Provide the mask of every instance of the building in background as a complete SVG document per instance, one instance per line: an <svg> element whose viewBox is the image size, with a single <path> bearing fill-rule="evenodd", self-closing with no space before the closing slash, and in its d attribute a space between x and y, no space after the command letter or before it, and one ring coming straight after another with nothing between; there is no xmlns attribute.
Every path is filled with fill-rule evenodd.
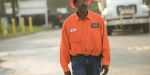
<svg viewBox="0 0 150 75"><path fill-rule="evenodd" d="M24 16L27 20L28 16L32 16L33 18L34 25L35 24L43 24L41 25L45 24L43 25L48 25L48 13L47 0L19 0L18 3L18 11L19 9L18 14L19 19L21 16Z"/></svg>
<svg viewBox="0 0 150 75"><path fill-rule="evenodd" d="M42 25L48 22L46 21L45 20L45 14L49 13L46 16L50 17L47 19L49 19L49 23L53 24L52 23L55 16L58 16L58 14L62 16L62 18L61 22L69 15L74 11L70 6L69 4L70 0L47 0L45 4L46 5L47 5L46 11L45 9L43 13L43 9L44 9L42 5L44 4L42 2L46 0L0 0L0 15L3 14L3 16L8 17L10 20L13 17L17 19L18 23L19 22L18 20L20 16L20 14L22 14L21 16L25 17L26 20L27 18L28 16L32 16L33 18L33 23L37 25ZM96 1L93 0L92 4L89 8L93 11L93 10L98 12L98 9ZM32 9L34 10L30 11L30 7ZM26 21L26 25L28 22ZM30 12L30 15L29 13Z"/></svg>

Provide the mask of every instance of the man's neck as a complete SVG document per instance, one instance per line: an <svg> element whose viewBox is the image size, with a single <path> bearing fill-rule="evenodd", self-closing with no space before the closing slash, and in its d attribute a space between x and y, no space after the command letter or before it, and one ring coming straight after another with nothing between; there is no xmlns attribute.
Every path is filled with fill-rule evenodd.
<svg viewBox="0 0 150 75"><path fill-rule="evenodd" d="M85 19L88 13L88 11L84 12L85 13L81 12L77 12L78 17L81 19Z"/></svg>

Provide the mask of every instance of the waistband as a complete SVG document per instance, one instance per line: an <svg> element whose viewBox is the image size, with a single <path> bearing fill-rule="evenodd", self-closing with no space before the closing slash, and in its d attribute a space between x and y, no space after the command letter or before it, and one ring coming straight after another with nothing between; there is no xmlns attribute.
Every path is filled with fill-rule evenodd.
<svg viewBox="0 0 150 75"><path fill-rule="evenodd" d="M71 54L71 57L81 56L88 57L102 57L102 55L96 56L84 54L80 54L73 56Z"/></svg>

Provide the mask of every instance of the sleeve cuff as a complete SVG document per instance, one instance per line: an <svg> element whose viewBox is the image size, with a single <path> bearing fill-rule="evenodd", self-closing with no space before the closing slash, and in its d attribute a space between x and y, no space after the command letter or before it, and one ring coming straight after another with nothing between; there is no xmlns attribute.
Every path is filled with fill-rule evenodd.
<svg viewBox="0 0 150 75"><path fill-rule="evenodd" d="M66 72L70 71L69 67L67 66L68 67L63 67L63 71Z"/></svg>
<svg viewBox="0 0 150 75"><path fill-rule="evenodd" d="M110 62L106 61L107 60L102 60L102 65L110 65Z"/></svg>

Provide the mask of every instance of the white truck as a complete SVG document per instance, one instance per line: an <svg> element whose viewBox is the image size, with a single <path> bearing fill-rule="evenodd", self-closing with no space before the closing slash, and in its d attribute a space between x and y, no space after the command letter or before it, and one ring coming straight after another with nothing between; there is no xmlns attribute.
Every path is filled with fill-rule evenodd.
<svg viewBox="0 0 150 75"><path fill-rule="evenodd" d="M148 6L143 3L143 0L96 0L98 1L98 5L99 9L100 10L102 14L104 19L105 19L105 22L107 26L107 29L108 35L111 35L113 31L113 29L128 29L137 30L142 29L142 30L144 33L148 33L149 31L149 17L150 15Z"/></svg>

